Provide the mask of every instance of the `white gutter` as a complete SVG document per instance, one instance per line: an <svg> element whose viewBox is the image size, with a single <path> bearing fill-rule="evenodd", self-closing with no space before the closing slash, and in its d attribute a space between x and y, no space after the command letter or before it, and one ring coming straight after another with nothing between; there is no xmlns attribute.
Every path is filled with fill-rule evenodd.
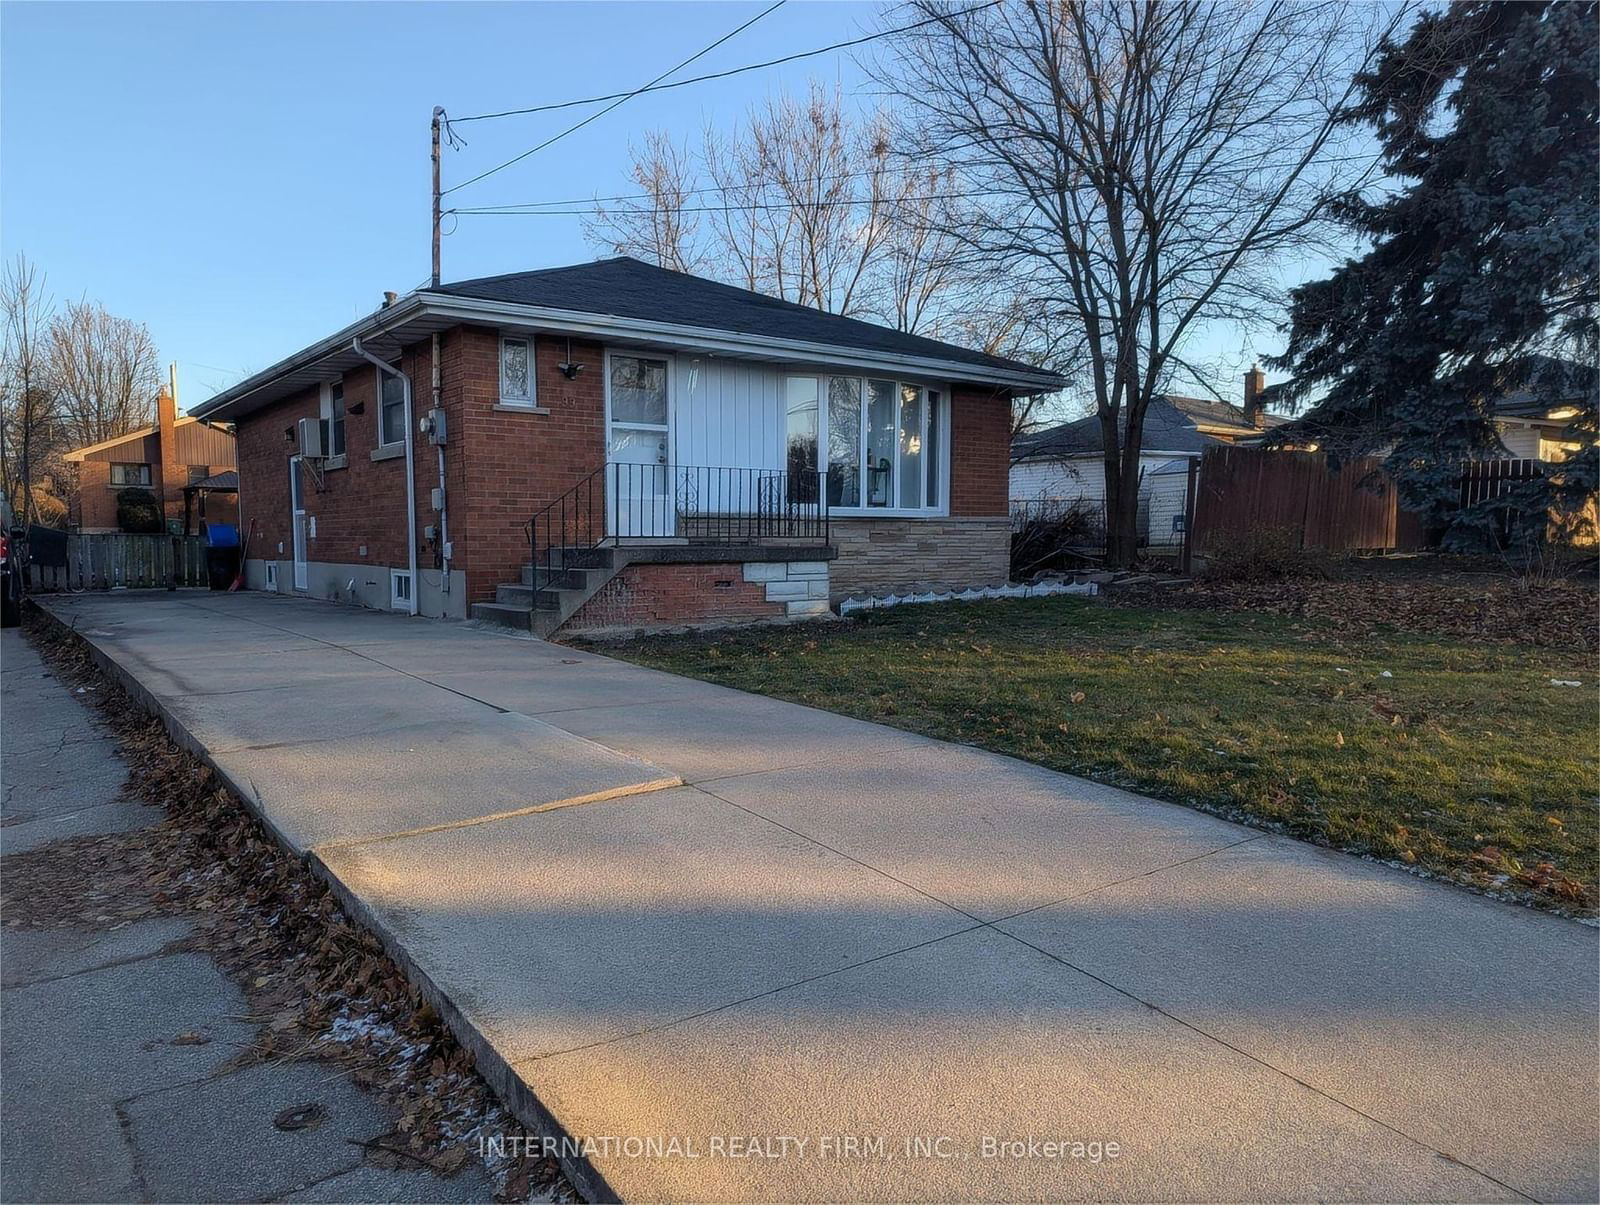
<svg viewBox="0 0 1600 1205"><path fill-rule="evenodd" d="M935 357L882 352L687 325L420 292L373 313L207 400L189 413L200 418L242 401L288 373L304 370L322 359L349 349L355 339L380 331L398 336L407 322L429 317L485 326L516 325L597 338L617 337L758 359L804 362L866 371L925 376L941 380L969 381L1037 392L1057 391L1067 383L1063 377L1049 372L1005 369Z"/></svg>
<svg viewBox="0 0 1600 1205"><path fill-rule="evenodd" d="M423 292L415 296L425 302L426 312L467 322L497 324L508 321L549 327L552 331L599 336L619 336L770 359L788 359L872 370L902 372L906 370L945 378L1051 391L1064 387L1066 380L1054 373L1007 369L940 358L844 347L837 345L686 325Z"/></svg>
<svg viewBox="0 0 1600 1205"><path fill-rule="evenodd" d="M407 544L410 584L408 613L415 617L418 613L420 586L417 555L415 485L414 471L412 386L408 375L362 348L359 337L351 337L351 350L377 367L380 372L400 379L403 387L404 411L407 522L408 538ZM381 390L378 401L379 419L381 423Z"/></svg>

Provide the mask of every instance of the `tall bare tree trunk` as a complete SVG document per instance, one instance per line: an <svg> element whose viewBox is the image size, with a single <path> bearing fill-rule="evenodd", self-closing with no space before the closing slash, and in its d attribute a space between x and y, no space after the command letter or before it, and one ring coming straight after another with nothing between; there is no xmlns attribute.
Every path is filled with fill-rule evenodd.
<svg viewBox="0 0 1600 1205"><path fill-rule="evenodd" d="M1278 264L1334 231L1331 200L1358 188L1380 170L1374 147L1342 122L1356 79L1385 33L1406 19L1404 4L1390 9L1325 0L1042 0L955 8L938 0L911 0L923 23L896 35L894 58L879 70L884 84L902 102L911 132L907 153L926 166L943 166L965 191L986 201L963 208L954 233L967 253L1011 275L1017 290L1083 330L1090 358L1086 381L1103 434L1109 564L1125 567L1137 557L1139 469L1146 410L1177 376L1199 377L1184 357L1186 342L1210 324L1264 325L1279 308Z"/></svg>

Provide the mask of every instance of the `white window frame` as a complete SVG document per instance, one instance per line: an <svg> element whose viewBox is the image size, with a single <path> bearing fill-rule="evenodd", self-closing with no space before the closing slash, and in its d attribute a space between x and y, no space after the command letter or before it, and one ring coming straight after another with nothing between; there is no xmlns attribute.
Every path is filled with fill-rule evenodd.
<svg viewBox="0 0 1600 1205"><path fill-rule="evenodd" d="M344 392L343 377L338 377L334 381L325 383L320 387L319 416L324 425L326 433L325 449L329 454L322 464L323 470L345 468L348 462L349 431L348 426L348 400L345 398L345 412L343 418L343 449L337 454L332 454L333 414L332 391L334 385L340 386L342 396Z"/></svg>
<svg viewBox="0 0 1600 1205"><path fill-rule="evenodd" d="M399 378L374 367L377 407L377 432L376 447L384 449L399 448L405 444L405 413L403 388L398 406L401 412L400 435L396 440L386 440L384 434L384 416L385 408L384 397L386 380L392 379L399 382Z"/></svg>
<svg viewBox="0 0 1600 1205"><path fill-rule="evenodd" d="M146 489L154 489L154 475L153 466L148 462L112 462L108 472L108 484L115 489L139 488ZM143 468L143 480L134 482L123 481L119 482L115 480L116 471L125 468Z"/></svg>
<svg viewBox="0 0 1600 1205"><path fill-rule="evenodd" d="M536 344L534 335L501 332L497 342L497 365L499 404L503 408L536 411L538 407ZM524 398L507 397L504 369L505 345L509 342L521 342L526 344L528 359L528 396Z"/></svg>
<svg viewBox="0 0 1600 1205"><path fill-rule="evenodd" d="M817 380L819 403L818 426L818 466L822 481L826 482L829 469L830 436L827 380L831 377L848 377L858 381L860 389L860 414L857 451L861 476L860 495L864 500L868 495L865 467L865 455L869 405L868 381L875 380L892 382L896 430L899 424L901 389L909 385L922 390L925 396L930 390L939 392L938 417L942 438L936 452L938 460L939 501L937 505L909 508L896 505L880 507L858 506L829 506L830 516L858 517L943 518L949 515L951 482L952 422L952 390L948 382L853 371L795 368L782 372L781 396L787 397L787 381L792 378L813 378ZM787 464L787 424L785 415L781 430L780 464ZM891 477L893 499L899 497L899 464L896 456ZM926 442L926 422L933 417L932 408L924 404L924 446Z"/></svg>
<svg viewBox="0 0 1600 1205"><path fill-rule="evenodd" d="M390 605L392 610L409 612L414 582L409 570L391 569L390 574L391 601Z"/></svg>

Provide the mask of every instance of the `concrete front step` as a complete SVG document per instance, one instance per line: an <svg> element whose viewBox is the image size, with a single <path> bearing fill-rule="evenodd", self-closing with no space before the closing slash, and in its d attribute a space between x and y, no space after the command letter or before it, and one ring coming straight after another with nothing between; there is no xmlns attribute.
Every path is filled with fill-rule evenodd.
<svg viewBox="0 0 1600 1205"><path fill-rule="evenodd" d="M537 570L537 581L535 565L529 564L522 565L520 579L523 585L546 584L544 580L546 576L557 578L565 574L587 570L611 571L618 567L618 549L607 547L582 548L575 547L552 550L548 558L542 558Z"/></svg>
<svg viewBox="0 0 1600 1205"><path fill-rule="evenodd" d="M555 550L551 559L563 568L522 565L520 582L497 585L495 603L476 604L471 608L472 618L531 632L540 637L552 635L628 561L613 548L568 548Z"/></svg>
<svg viewBox="0 0 1600 1205"><path fill-rule="evenodd" d="M472 619L499 626L530 632L534 630L534 610L530 607L497 602L493 603L473 603L470 609Z"/></svg>

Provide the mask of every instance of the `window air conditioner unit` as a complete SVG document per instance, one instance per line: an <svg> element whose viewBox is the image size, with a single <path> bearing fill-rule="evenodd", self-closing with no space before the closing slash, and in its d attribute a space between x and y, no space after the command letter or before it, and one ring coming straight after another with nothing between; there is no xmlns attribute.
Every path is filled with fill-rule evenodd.
<svg viewBox="0 0 1600 1205"><path fill-rule="evenodd" d="M326 421L316 418L300 418L297 424L297 442L300 455L307 458L318 459L326 459Z"/></svg>

